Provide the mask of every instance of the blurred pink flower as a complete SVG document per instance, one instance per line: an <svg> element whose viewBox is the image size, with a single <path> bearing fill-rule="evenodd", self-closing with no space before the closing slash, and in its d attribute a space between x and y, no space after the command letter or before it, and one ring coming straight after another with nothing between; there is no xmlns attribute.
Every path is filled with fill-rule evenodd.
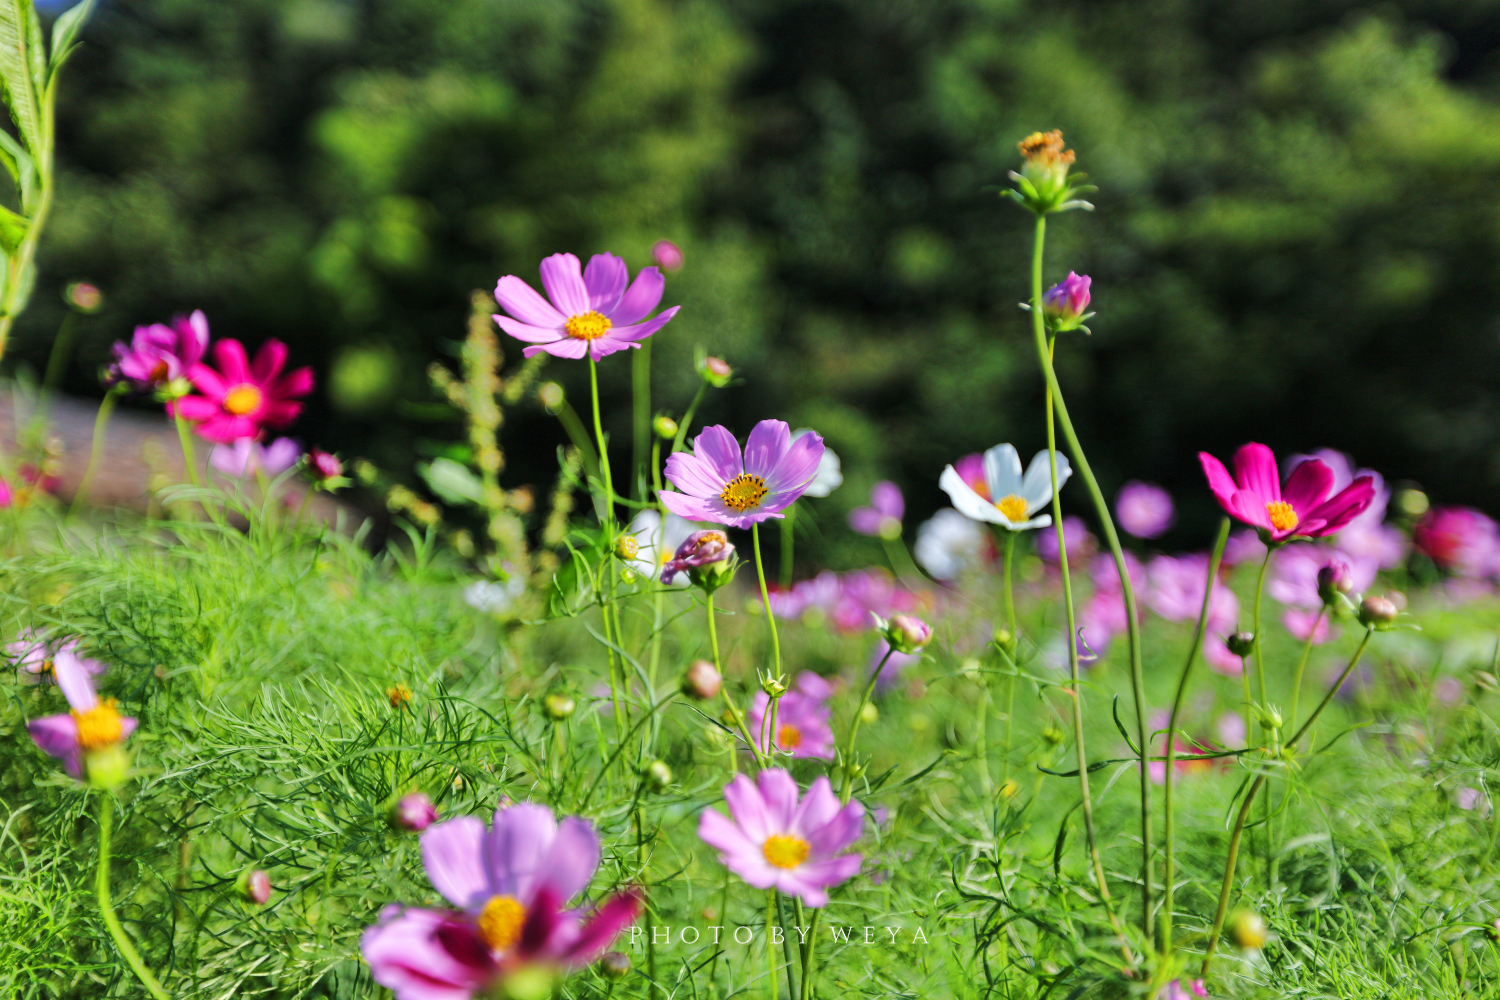
<svg viewBox="0 0 1500 1000"><path fill-rule="evenodd" d="M1231 568L1244 563L1258 564L1264 560L1267 549L1255 530L1247 528L1234 531L1227 541L1222 561L1223 566Z"/></svg>
<svg viewBox="0 0 1500 1000"><path fill-rule="evenodd" d="M642 269L627 290L628 269L622 258L606 253L593 256L584 270L577 256L561 252L542 260L539 273L548 297L544 298L518 276L508 275L499 279L494 295L505 315L494 314L494 321L510 336L533 345L522 350L527 359L540 351L562 358L581 359L587 355L596 362L617 351L640 347L640 342L658 331L678 313L680 306L671 307L650 320L644 319L659 303L664 290L664 278L655 266Z"/></svg>
<svg viewBox="0 0 1500 1000"><path fill-rule="evenodd" d="M27 724L28 731L37 747L50 756L62 761L68 774L76 778L83 777L84 757L90 752L103 750L127 740L137 727L137 719L120 715L115 698L100 699L94 689L93 676L100 672L93 663L75 655L70 647L58 649L52 660L52 676L70 706L70 712L35 719Z"/></svg>
<svg viewBox="0 0 1500 1000"><path fill-rule="evenodd" d="M1379 473L1369 469L1357 469L1348 455L1325 447L1307 455L1292 455L1285 470L1290 474L1297 464L1310 458L1321 460L1334 474L1334 491L1341 491L1351 485L1357 477L1371 478L1374 495L1370 505L1337 533L1334 546L1356 559L1374 559L1381 569L1394 569L1404 561L1409 543L1404 533L1395 527L1384 524L1391 491Z"/></svg>
<svg viewBox="0 0 1500 1000"><path fill-rule="evenodd" d="M1377 561L1370 558L1356 559L1325 547L1308 543L1295 543L1283 547L1273 556L1268 576L1266 593L1284 606L1306 610L1316 610L1323 607L1324 601L1319 591L1318 574L1325 566L1338 563L1347 568L1347 579L1351 593L1363 593L1373 585L1379 568Z"/></svg>
<svg viewBox="0 0 1500 1000"><path fill-rule="evenodd" d="M1097 540L1088 530L1082 519L1075 516L1063 517L1062 525L1068 549L1069 565L1088 559L1098 550ZM1058 545L1056 532L1051 530L1038 531L1035 537L1036 552L1044 561L1056 565L1058 561Z"/></svg>
<svg viewBox="0 0 1500 1000"><path fill-rule="evenodd" d="M855 508L848 514L848 523L852 529L861 534L888 539L900 538L904 511L904 498L901 490L895 483L888 481L879 481L871 488L871 506Z"/></svg>
<svg viewBox="0 0 1500 1000"><path fill-rule="evenodd" d="M175 316L170 326L158 324L136 327L130 344L116 342L112 349L115 360L106 372L105 383L111 385L124 382L137 391L148 392L176 379L186 376L191 368L201 360L209 344L209 327L204 313L200 309L189 316Z"/></svg>
<svg viewBox="0 0 1500 1000"><path fill-rule="evenodd" d="M168 405L169 414L180 413L183 418L194 423L196 432L205 439L220 444L229 444L244 438L256 438L267 428L281 428L293 422L301 412L302 404L294 400L311 392L314 386L313 369L304 367L282 375L288 354L286 346L278 340L267 340L258 351L253 362L248 361L243 347L238 340L226 339L214 344L213 353L219 367L217 371L201 363L193 364L186 375L201 395L189 395Z"/></svg>
<svg viewBox="0 0 1500 1000"><path fill-rule="evenodd" d="M793 687L785 692L779 700L775 717L776 732L769 733L771 720L767 718L770 700L764 690L756 693L748 715L748 728L762 753L778 752L792 756L832 760L834 756L833 736L830 725L831 711L826 702L832 690L824 679L811 671L803 671L797 677Z"/></svg>
<svg viewBox="0 0 1500 1000"><path fill-rule="evenodd" d="M1128 534L1144 539L1153 539L1163 535L1176 521L1176 511L1169 493L1157 485L1132 480L1122 487L1117 497L1115 509L1119 525Z"/></svg>
<svg viewBox="0 0 1500 1000"><path fill-rule="evenodd" d="M243 438L230 445L217 445L210 451L210 462L213 468L227 475L239 478L247 475L260 474L273 478L293 467L301 459L302 450L300 444L293 439L282 437L264 446L250 438Z"/></svg>
<svg viewBox="0 0 1500 1000"><path fill-rule="evenodd" d="M1500 548L1500 532L1495 521L1479 511L1471 508L1450 506L1433 508L1414 528L1413 539L1416 548L1430 558L1441 568L1464 577L1482 577L1491 574Z"/></svg>
<svg viewBox="0 0 1500 1000"><path fill-rule="evenodd" d="M797 619L814 609L830 615L839 601L842 593L842 583L838 574L831 570L823 570L814 578L798 582L786 590L772 590L769 595L772 613L784 619Z"/></svg>
<svg viewBox="0 0 1500 1000"><path fill-rule="evenodd" d="M681 269L684 264L684 256L682 252L674 243L664 239L656 242L652 248L652 257L656 264L668 272L674 272Z"/></svg>

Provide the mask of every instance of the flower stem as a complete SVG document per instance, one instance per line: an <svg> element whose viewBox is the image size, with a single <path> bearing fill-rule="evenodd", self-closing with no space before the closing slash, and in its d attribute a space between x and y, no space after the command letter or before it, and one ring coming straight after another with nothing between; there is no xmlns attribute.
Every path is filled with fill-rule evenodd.
<svg viewBox="0 0 1500 1000"><path fill-rule="evenodd" d="M815 948L817 937L817 932L822 910L814 910L809 926L807 942L802 946L802 961L803 967L800 1000L811 1000Z"/></svg>
<svg viewBox="0 0 1500 1000"><path fill-rule="evenodd" d="M1011 650L1015 649L1019 637L1014 605L1012 578L1016 532L1006 531L1003 560L1004 596L1006 627L1011 637ZM1013 715L1016 674L1013 658L1007 651L1007 659L1012 661L1006 685L1006 729L1003 780L1010 781L1014 729ZM985 681L986 693L989 687Z"/></svg>
<svg viewBox="0 0 1500 1000"><path fill-rule="evenodd" d="M179 411L174 406L174 419L179 439L180 446L183 454L190 483L195 487L202 486L196 468L195 452L192 442L187 422L182 418Z"/></svg>
<svg viewBox="0 0 1500 1000"><path fill-rule="evenodd" d="M1261 774L1247 792L1238 812L1231 836L1215 919L1199 975L1206 978L1221 934L1227 912L1233 881L1239 845L1247 817L1255 796L1267 781L1267 774ZM1371 626L1366 632L1350 661L1309 718L1285 744L1287 754L1293 752L1301 738L1313 725L1359 662L1374 632Z"/></svg>
<svg viewBox="0 0 1500 1000"><path fill-rule="evenodd" d="M1230 529L1230 519L1226 517L1222 521L1209 564L1205 587L1205 593L1195 631L1175 694L1168 724L1164 786L1164 894L1160 925L1161 948L1164 954L1170 955L1173 949L1173 936L1175 817L1174 813L1175 739L1179 715L1196 657L1202 645L1211 603L1212 593Z"/></svg>
<svg viewBox="0 0 1500 1000"><path fill-rule="evenodd" d="M652 342L648 337L632 355L632 391L633 411L632 494L635 482L640 482L639 473L647 458L648 442L651 437L651 368Z"/></svg>
<svg viewBox="0 0 1500 1000"><path fill-rule="evenodd" d="M766 930L766 950L768 974L768 994L769 1000L779 1000L779 993L775 950L772 943L772 928L775 924L776 902L776 889L767 889Z"/></svg>
<svg viewBox="0 0 1500 1000"><path fill-rule="evenodd" d="M1268 543L1266 556L1259 570L1253 604L1252 621L1253 634L1252 653L1255 660L1258 690L1261 710L1265 711L1268 705L1264 657L1261 639L1261 611L1265 580L1270 561L1275 549ZM1269 798L1267 799L1265 809L1265 821L1262 832L1262 860L1269 876L1270 864ZM1247 719L1247 734L1251 731ZM1246 687L1248 693L1248 681Z"/></svg>
<svg viewBox="0 0 1500 1000"><path fill-rule="evenodd" d="M1295 725L1297 720L1300 695L1306 667L1317 630L1322 621L1322 616L1330 610L1325 606L1320 611L1305 642L1297 668L1292 693L1291 710L1287 718L1287 723Z"/></svg>
<svg viewBox="0 0 1500 1000"><path fill-rule="evenodd" d="M604 504L604 521L607 529L612 529L614 522L614 502L615 496L612 485L611 471L606 442L602 428L597 373L597 363L590 354L589 364L594 431L598 444L600 468L605 493Z"/></svg>
<svg viewBox="0 0 1500 1000"><path fill-rule="evenodd" d="M101 915L116 946L147 991L158 1000L169 1000L169 996L160 983L145 965L114 911L110 894L110 856L113 814L113 796L102 792L98 821L99 825L99 856L96 883L97 896Z"/></svg>
<svg viewBox="0 0 1500 1000"><path fill-rule="evenodd" d="M700 385L698 390L678 426L678 430L673 440L671 451L674 454L682 450L685 439L697 410L707 391L708 384L705 380Z"/></svg>
<svg viewBox="0 0 1500 1000"><path fill-rule="evenodd" d="M94 471L104 442L105 433L110 417L120 394L115 388L111 388L106 394L100 404L97 412L92 435L88 461L69 510L69 517L76 516L87 498Z"/></svg>
<svg viewBox="0 0 1500 1000"><path fill-rule="evenodd" d="M777 630L769 599L769 594L764 571L758 527L758 523L752 526L753 545L759 584L772 644L775 678L779 680L782 676L782 661Z"/></svg>
<svg viewBox="0 0 1500 1000"><path fill-rule="evenodd" d="M860 726L865 705L869 702L870 697L882 672L894 652L894 648L888 645L886 652L873 672L863 691L852 720L847 751L845 757L845 773L841 795L842 803L847 804L852 796L853 781L855 771L854 756L855 742Z"/></svg>
<svg viewBox="0 0 1500 1000"><path fill-rule="evenodd" d="M789 936L786 932L785 907L785 901L782 893L772 890L775 895L778 920L783 930L783 954L786 965L788 992L788 998L799 996L795 975L795 967L792 956L792 943Z"/></svg>
<svg viewBox="0 0 1500 1000"><path fill-rule="evenodd" d="M1105 910L1126 954L1130 952L1113 909L1096 837L1088 777L1088 767L1084 739L1080 666L1077 645L1076 609L1072 592L1060 502L1060 487L1057 471L1056 422L1054 418L1054 406L1062 412L1062 400L1051 365L1051 348L1047 341L1041 309L1041 283L1046 216L1038 215L1032 261L1033 329L1041 365L1047 382L1046 421L1052 490L1051 510L1059 548L1059 564L1067 629L1066 644L1068 648L1074 737L1085 834L1096 883Z"/></svg>

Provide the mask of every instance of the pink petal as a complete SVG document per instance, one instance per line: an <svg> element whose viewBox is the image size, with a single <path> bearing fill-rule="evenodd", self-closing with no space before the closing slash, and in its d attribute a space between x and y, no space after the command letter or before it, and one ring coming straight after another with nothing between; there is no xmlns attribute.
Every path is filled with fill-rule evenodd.
<svg viewBox="0 0 1500 1000"><path fill-rule="evenodd" d="M35 719L27 724L28 732L38 748L51 757L63 760L70 775L76 777L80 775L79 760L80 749L77 740L77 723L71 714L61 714Z"/></svg>
<svg viewBox="0 0 1500 1000"><path fill-rule="evenodd" d="M1291 505L1300 517L1306 516L1326 500L1333 488L1334 475L1331 469L1320 460L1313 458L1300 463L1294 468L1285 485L1282 496L1283 500Z"/></svg>
<svg viewBox="0 0 1500 1000"><path fill-rule="evenodd" d="M871 491L871 498L872 506L883 515L899 520L904 516L904 498L901 490L895 483L887 481L880 481L875 484Z"/></svg>
<svg viewBox="0 0 1500 1000"><path fill-rule="evenodd" d="M312 367L303 367L294 370L275 382L268 390L268 394L274 398L285 399L305 396L314 390L315 379Z"/></svg>
<svg viewBox="0 0 1500 1000"><path fill-rule="evenodd" d="M398 1000L472 1000L475 994L486 987L497 971L486 947L471 927L467 933L445 912L408 908L395 917L369 928L361 938L361 949L375 982L394 991Z"/></svg>
<svg viewBox="0 0 1500 1000"><path fill-rule="evenodd" d="M615 327L608 332L605 339L612 338L627 341L641 341L658 331L678 313L680 306L675 306L664 311L655 317L642 323Z"/></svg>
<svg viewBox="0 0 1500 1000"><path fill-rule="evenodd" d="M274 338L266 341L258 350L251 366L252 381L263 386L275 379L284 367L288 356L288 349L284 343Z"/></svg>
<svg viewBox="0 0 1500 1000"><path fill-rule="evenodd" d="M496 892L510 894L528 905L530 895L535 890L538 877L548 874L543 864L557 835L558 827L552 811L546 806L524 802L497 809L485 847L485 863Z"/></svg>
<svg viewBox="0 0 1500 1000"><path fill-rule="evenodd" d="M793 816L798 804L799 793L797 783L786 770L779 768L767 768L759 774L758 784L772 832L784 832L790 829Z"/></svg>
<svg viewBox="0 0 1500 1000"><path fill-rule="evenodd" d="M597 910L584 926L578 939L567 951L564 957L569 964L575 967L586 965L598 958L620 934L637 920L643 909L642 900L635 892L627 892L613 897Z"/></svg>
<svg viewBox="0 0 1500 1000"><path fill-rule="evenodd" d="M664 279L657 267L651 266L641 270L612 313L607 314L615 326L628 326L640 322L659 304L664 291Z"/></svg>
<svg viewBox="0 0 1500 1000"><path fill-rule="evenodd" d="M71 707L78 712L87 711L97 706L99 701L94 689L91 674L86 665L72 650L65 647L59 650L54 656L53 665L56 683Z"/></svg>
<svg viewBox="0 0 1500 1000"><path fill-rule="evenodd" d="M767 485L772 494L778 494L777 502L784 506L800 495L812 481L825 452L824 441L817 433L809 432L801 435L786 448L779 461L767 478ZM791 493L792 497L783 503L780 494ZM772 506L768 499L762 506Z"/></svg>
<svg viewBox="0 0 1500 1000"><path fill-rule="evenodd" d="M1254 526L1272 530L1266 503L1259 494L1244 490L1235 492L1226 508L1227 512Z"/></svg>
<svg viewBox="0 0 1500 1000"><path fill-rule="evenodd" d="M238 340L224 339L214 345L213 352L225 384L229 386L244 384L250 381L248 364L243 346Z"/></svg>
<svg viewBox="0 0 1500 1000"><path fill-rule="evenodd" d="M550 328L529 325L502 315L493 315L492 318L503 331L515 339L530 343L548 343L559 339L565 335L556 328Z"/></svg>
<svg viewBox="0 0 1500 1000"><path fill-rule="evenodd" d="M685 493L669 492L658 493L658 499L672 513L689 520L698 521L716 521L720 523L727 523L719 519L718 511L703 499L689 496Z"/></svg>
<svg viewBox="0 0 1500 1000"><path fill-rule="evenodd" d="M553 254L541 262L540 269L542 282L548 296L565 318L589 312L589 295L581 274L581 266L577 257L570 253Z"/></svg>
<svg viewBox="0 0 1500 1000"><path fill-rule="evenodd" d="M1235 479L1241 490L1246 490L1259 497L1262 504L1282 500L1279 474L1272 451L1265 445L1252 442L1241 447L1234 456Z"/></svg>
<svg viewBox="0 0 1500 1000"><path fill-rule="evenodd" d="M494 294L498 305L518 321L526 325L557 330L562 327L567 317L560 313L529 285L517 276L510 275L500 278Z"/></svg>
<svg viewBox="0 0 1500 1000"><path fill-rule="evenodd" d="M294 402L277 401L266 403L255 412L239 418L253 426L258 423L273 428L282 428L294 422L301 413L302 403ZM256 429L250 433L259 433Z"/></svg>
<svg viewBox="0 0 1500 1000"><path fill-rule="evenodd" d="M749 839L756 844L760 844L773 833L785 829L785 825L777 825L768 809L764 798L754 782L747 775L738 775L724 788L724 797L734 821Z"/></svg>
<svg viewBox="0 0 1500 1000"><path fill-rule="evenodd" d="M185 364L190 365L197 362L207 350L210 338L210 328L204 312L196 309L189 317L181 340L176 349L181 361Z"/></svg>
<svg viewBox="0 0 1500 1000"><path fill-rule="evenodd" d="M752 841L734 821L713 809L706 809L700 816L699 837L707 845L719 851L724 862L737 871L741 870L731 860L747 859L752 861L761 855L761 842Z"/></svg>
<svg viewBox="0 0 1500 1000"><path fill-rule="evenodd" d="M622 351L640 348L640 344L616 338L607 334L588 343L588 350L591 357L597 362L612 354Z"/></svg>
<svg viewBox="0 0 1500 1000"><path fill-rule="evenodd" d="M831 788L831 784L826 776L820 776L811 785L793 815L790 830L800 836L806 836L828 824L840 811L840 805Z"/></svg>
<svg viewBox="0 0 1500 1000"><path fill-rule="evenodd" d="M537 886L535 894L528 905L516 947L517 956L542 956L559 927L561 914L561 901L556 890L549 883L543 882Z"/></svg>
<svg viewBox="0 0 1500 1000"><path fill-rule="evenodd" d="M1348 487L1309 513L1308 520L1318 519L1325 522L1317 531L1318 535L1328 535L1338 531L1365 511L1375 497L1375 487L1372 477L1362 475Z"/></svg>
<svg viewBox="0 0 1500 1000"><path fill-rule="evenodd" d="M570 337L565 337L552 343L532 346L523 349L523 357L528 358L540 352L544 352L556 357L579 360L585 356L588 346L586 341Z"/></svg>
<svg viewBox="0 0 1500 1000"><path fill-rule="evenodd" d="M696 457L708 464L722 483L726 483L745 472L738 443L730 432L721 425L713 425L703 429L695 440L693 446ZM721 486L713 492L719 492Z"/></svg>
<svg viewBox="0 0 1500 1000"><path fill-rule="evenodd" d="M700 498L717 498L725 487L726 480L720 477L717 470L697 454L678 452L668 457L664 467L665 478L685 493Z"/></svg>
<svg viewBox="0 0 1500 1000"><path fill-rule="evenodd" d="M744 469L747 474L769 481L772 474L791 445L789 426L783 421L771 419L758 422L749 434L744 451Z"/></svg>
<svg viewBox="0 0 1500 1000"><path fill-rule="evenodd" d="M847 520L851 529L861 534L869 536L878 536L884 519L878 511L870 507L861 507L850 511Z"/></svg>
<svg viewBox="0 0 1500 1000"><path fill-rule="evenodd" d="M811 850L811 856L815 859L824 859L837 855L857 841L864 832L864 809L858 802L851 802L820 828L810 831L807 837Z"/></svg>
<svg viewBox="0 0 1500 1000"><path fill-rule="evenodd" d="M1211 491L1227 513L1237 516L1237 512L1230 506L1230 500L1238 488L1222 463L1215 457L1205 452L1200 452L1199 457L1203 470L1208 480Z"/></svg>
<svg viewBox="0 0 1500 1000"><path fill-rule="evenodd" d="M121 726L121 742L127 739L138 729L138 721L135 717L121 716L120 720Z"/></svg>
<svg viewBox="0 0 1500 1000"><path fill-rule="evenodd" d="M555 888L564 902L583 892L588 886L601 860L600 841L591 823L578 817L570 816L562 820L549 850L539 868L549 884Z"/></svg>
<svg viewBox="0 0 1500 1000"><path fill-rule="evenodd" d="M486 833L483 822L475 817L465 816L435 824L422 834L420 842L424 865L431 883L443 896L456 906L466 909L482 905L495 891L485 864L485 843Z"/></svg>
<svg viewBox="0 0 1500 1000"><path fill-rule="evenodd" d="M628 269L623 260L613 254L605 253L593 256L584 270L583 281L588 293L589 308L609 318L625 290L628 279Z"/></svg>
<svg viewBox="0 0 1500 1000"><path fill-rule="evenodd" d="M198 390L215 401L221 401L229 390L226 384L217 372L203 364L194 364L187 369L187 377Z"/></svg>

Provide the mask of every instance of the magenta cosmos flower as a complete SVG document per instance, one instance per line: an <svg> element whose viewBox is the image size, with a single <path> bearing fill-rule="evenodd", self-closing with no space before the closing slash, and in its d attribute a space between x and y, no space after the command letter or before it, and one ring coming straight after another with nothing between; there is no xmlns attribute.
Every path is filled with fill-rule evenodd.
<svg viewBox="0 0 1500 1000"><path fill-rule="evenodd" d="M68 773L75 778L83 777L84 755L117 746L130 736L137 727L137 720L119 714L115 699L100 699L94 689L91 675L98 672L96 664L78 657L68 645L57 651L52 661L52 675L71 708L71 712L36 719L28 724L28 730L35 743L43 752L62 761Z"/></svg>
<svg viewBox="0 0 1500 1000"><path fill-rule="evenodd" d="M631 892L614 896L586 920L581 911L563 909L565 902L586 889L600 861L600 842L590 823L574 816L556 822L550 808L523 803L498 809L489 831L477 817L462 817L431 826L421 837L423 860L431 884L457 909L450 910L386 907L379 923L366 930L360 945L376 982L393 990L398 1000L463 1000L486 993L522 967L541 966L560 974L596 959L639 914L641 901Z"/></svg>
<svg viewBox="0 0 1500 1000"><path fill-rule="evenodd" d="M293 422L301 411L301 404L295 400L310 393L315 385L312 368L304 367L282 375L288 354L287 346L275 339L269 340L259 349L253 362L248 362L243 346L237 340L227 339L216 343L212 351L219 366L218 372L202 363L192 365L186 374L201 395L188 396L170 405L169 412L180 412L183 418L196 424L196 432L207 440L220 444L230 444L241 439L258 437L265 428L281 428Z"/></svg>
<svg viewBox="0 0 1500 1000"><path fill-rule="evenodd" d="M1357 477L1349 486L1334 495L1334 474L1322 460L1312 458L1297 465L1283 487L1272 451L1264 444L1248 443L1238 450L1234 458L1235 472L1233 478L1219 460L1203 451L1199 457L1213 493L1225 512L1265 532L1272 541L1280 542L1295 537L1319 537L1333 534L1358 516L1375 498L1371 477Z"/></svg>
<svg viewBox="0 0 1500 1000"><path fill-rule="evenodd" d="M756 782L740 774L723 790L730 817L708 808L701 816L699 837L719 852L721 862L758 890L772 888L800 898L808 907L821 908L828 903L827 889L848 880L861 870L861 855L841 853L861 836L865 809L856 801L841 807L826 775L816 779L800 802L798 785L784 769L763 769Z"/></svg>
<svg viewBox="0 0 1500 1000"><path fill-rule="evenodd" d="M150 391L187 375L189 369L200 361L207 349L210 336L208 323L203 312L199 309L188 316L175 316L171 325L157 324L136 327L130 344L116 342L112 349L115 360L106 373L105 382L110 385L124 382L137 391Z"/></svg>
<svg viewBox="0 0 1500 1000"><path fill-rule="evenodd" d="M822 437L810 431L793 440L787 422L764 419L752 429L743 451L727 429L717 425L705 428L694 441L693 453L679 452L670 456L665 464L665 477L682 492L661 492L660 500L670 511L690 520L709 521L745 529L771 517L784 518L783 511L801 496L816 474L824 449Z"/></svg>
<svg viewBox="0 0 1500 1000"><path fill-rule="evenodd" d="M642 269L627 290L628 269L622 259L607 253L593 256L584 270L575 255L561 252L544 259L540 266L541 281L548 295L545 299L520 278L511 274L499 279L494 295L499 306L509 315L494 315L494 320L508 335L530 344L522 353L528 358L541 351L563 358L582 359L587 353L594 362L620 350L640 347L639 342L655 333L675 316L680 306L671 307L648 321L644 318L659 304L664 288L664 278L655 266Z"/></svg>
<svg viewBox="0 0 1500 1000"><path fill-rule="evenodd" d="M767 717L770 700L764 691L758 692L753 699L748 719L748 728L762 753L776 752L792 756L833 760L834 744L830 723L831 711L826 702L832 690L822 677L809 671L802 671L792 687L777 702L774 739L771 730L772 720Z"/></svg>
<svg viewBox="0 0 1500 1000"><path fill-rule="evenodd" d="M900 538L904 511L904 498L901 490L894 482L881 481L872 486L870 506L853 509L848 516L848 523L853 530L861 534L888 539Z"/></svg>
<svg viewBox="0 0 1500 1000"><path fill-rule="evenodd" d="M1492 519L1478 510L1464 507L1437 507L1428 512L1412 531L1415 547L1441 568L1465 577L1481 577L1490 573L1500 548L1500 529Z"/></svg>

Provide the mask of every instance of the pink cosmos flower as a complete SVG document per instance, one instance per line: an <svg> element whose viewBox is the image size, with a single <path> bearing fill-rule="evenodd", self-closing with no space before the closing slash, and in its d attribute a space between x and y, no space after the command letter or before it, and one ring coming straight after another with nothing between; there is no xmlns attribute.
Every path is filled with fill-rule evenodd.
<svg viewBox="0 0 1500 1000"><path fill-rule="evenodd" d="M1250 443L1240 448L1234 458L1235 474L1232 478L1221 462L1206 452L1200 453L1200 461L1216 499L1228 514L1267 533L1273 541L1280 542L1295 537L1318 537L1336 533L1366 509L1374 498L1373 482L1369 476L1358 477L1346 489L1333 494L1333 472L1319 459L1310 459L1295 467L1283 488L1272 451L1262 444Z"/></svg>
<svg viewBox="0 0 1500 1000"><path fill-rule="evenodd" d="M861 870L861 855L841 853L861 837L865 808L854 800L841 808L826 776L817 777L801 800L796 782L784 769L770 768L759 773L758 782L740 774L724 788L724 796L730 811L729 818L712 809L705 810L700 821L699 838L718 851L722 862L755 889L775 888L786 894L797 896L809 907L820 908L828 904L827 889L848 880Z"/></svg>
<svg viewBox="0 0 1500 1000"><path fill-rule="evenodd" d="M18 671L19 678L23 683L32 684L55 682L54 659L60 653L66 652L79 664L90 677L98 677L107 671L107 665L100 661L77 656L78 639L69 639L59 642L50 639L33 629L25 629L15 640L5 645L5 651Z"/></svg>
<svg viewBox="0 0 1500 1000"><path fill-rule="evenodd" d="M744 529L772 517L783 518L785 509L797 500L814 478L824 449L822 438L811 431L792 441L788 424L778 420L762 420L751 430L742 457L739 445L726 428L716 425L705 428L694 441L693 453L677 452L667 459L664 476L682 492L661 492L660 500L670 511L690 520L710 521Z"/></svg>
<svg viewBox="0 0 1500 1000"><path fill-rule="evenodd" d="M831 570L823 570L815 578L800 581L787 590L772 590L770 596L772 613L784 619L799 619L811 611L831 614L841 599L843 584L838 574Z"/></svg>
<svg viewBox="0 0 1500 1000"><path fill-rule="evenodd" d="M290 424L300 414L302 405L294 400L311 392L314 386L313 370L305 366L282 376L288 354L286 346L278 340L268 340L258 351L253 362L247 362L243 346L238 340L226 339L214 344L213 353L219 367L218 372L202 363L191 365L186 375L202 395L185 397L168 406L169 413L180 412L184 419L194 422L197 433L207 440L221 444L230 444L241 439L258 437L265 428L279 428Z"/></svg>
<svg viewBox="0 0 1500 1000"><path fill-rule="evenodd" d="M581 359L587 354L594 362L620 350L640 347L639 342L657 332L678 313L680 306L671 307L652 319L644 319L659 303L664 290L664 278L655 266L642 269L627 290L628 269L623 259L608 253L593 256L584 270L575 254L559 252L541 261L540 272L546 299L516 275L501 277L494 292L497 303L508 315L494 315L495 322L510 336L533 345L522 350L526 358L542 351L561 358Z"/></svg>
<svg viewBox="0 0 1500 1000"><path fill-rule="evenodd" d="M960 480L971 488L983 499L993 502L990 493L984 465L984 454L974 453L962 457L953 463L953 467Z"/></svg>
<svg viewBox="0 0 1500 1000"><path fill-rule="evenodd" d="M1167 491L1156 485L1132 480L1120 489L1116 502L1116 515L1121 528L1128 533L1138 538L1153 539L1163 535L1176 521L1175 507Z"/></svg>
<svg viewBox="0 0 1500 1000"><path fill-rule="evenodd" d="M466 1000L491 990L517 969L538 965L561 973L594 961L639 914L641 902L633 892L614 896L586 920L581 911L562 909L565 902L586 889L600 861L600 842L589 822L568 816L559 824L546 806L524 803L499 808L489 831L476 817L462 817L433 825L421 837L423 860L431 883L457 909L435 910L389 906L363 936L360 946L376 982L393 990L398 1000Z"/></svg>
<svg viewBox="0 0 1500 1000"><path fill-rule="evenodd" d="M684 256L681 250L672 242L663 239L656 242L652 248L652 257L656 264L668 272L674 272L681 269L684 264Z"/></svg>
<svg viewBox="0 0 1500 1000"><path fill-rule="evenodd" d="M106 373L105 382L110 386L124 381L137 391L148 392L186 375L191 368L201 360L209 344L209 327L204 313L199 309L188 316L175 316L171 325L157 324L136 327L130 344L116 342L112 349L115 360Z"/></svg>
<svg viewBox="0 0 1500 1000"><path fill-rule="evenodd" d="M1179 557L1157 556L1146 566L1149 585L1145 600L1151 610L1170 622L1195 622L1201 612L1209 560L1207 554L1199 553ZM1211 634L1232 630L1238 618L1239 604L1234 592L1215 579L1206 628Z"/></svg>
<svg viewBox="0 0 1500 1000"><path fill-rule="evenodd" d="M874 627L876 617L887 618L897 613L914 610L917 603L916 595L898 584L889 572L879 566L844 574L837 600L829 614L836 628L846 632L861 631Z"/></svg>
<svg viewBox="0 0 1500 1000"><path fill-rule="evenodd" d="M56 683L71 707L71 712L36 719L28 723L28 730L34 742L43 752L62 761L68 773L75 778L82 777L84 754L121 744L137 728L137 719L119 715L115 698L100 699L94 690L92 675L99 672L96 665L77 656L69 646L57 650L52 662Z"/></svg>
<svg viewBox="0 0 1500 1000"><path fill-rule="evenodd" d="M762 753L771 753L773 749L768 743L774 744L774 751L792 756L833 760L834 744L830 723L831 711L826 702L833 690L822 677L809 671L802 671L791 688L783 694L777 705L774 739L770 739L769 697L763 690L754 696L748 717L748 729Z"/></svg>
<svg viewBox="0 0 1500 1000"><path fill-rule="evenodd" d="M851 528L860 534L888 539L900 538L904 511L904 498L901 490L895 483L888 481L879 481L871 488L871 506L856 508L849 513L848 522Z"/></svg>
<svg viewBox="0 0 1500 1000"><path fill-rule="evenodd" d="M282 437L265 446L250 438L243 438L230 445L217 445L210 451L210 462L213 468L227 475L238 478L259 473L274 478L296 465L303 453L300 444L293 439Z"/></svg>
<svg viewBox="0 0 1500 1000"><path fill-rule="evenodd" d="M1412 531L1415 548L1433 560L1438 567L1463 577L1478 578L1488 574L1500 549L1500 529L1491 518L1477 510L1464 507L1437 507L1428 512Z"/></svg>

